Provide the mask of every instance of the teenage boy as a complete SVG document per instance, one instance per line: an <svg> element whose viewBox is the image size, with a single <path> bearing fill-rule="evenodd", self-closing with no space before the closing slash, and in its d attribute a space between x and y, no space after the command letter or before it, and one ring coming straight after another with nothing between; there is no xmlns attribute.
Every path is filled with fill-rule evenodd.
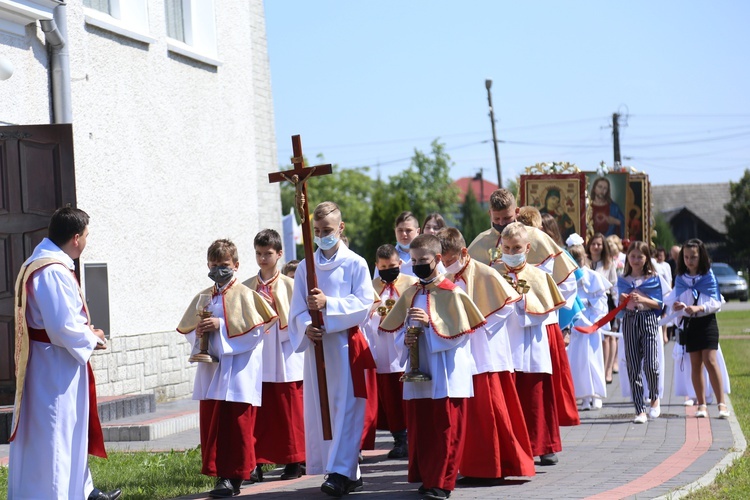
<svg viewBox="0 0 750 500"><path fill-rule="evenodd" d="M313 216L314 237L318 248L313 257L319 287L308 290L305 260L301 262L296 272L289 319L290 339L296 352L305 352L304 369L304 391L306 462L308 474L328 474L320 489L329 495L338 497L353 491L361 491L363 484L358 463L359 448L364 424L366 392L364 369L376 367L368 346L358 326L367 319L374 300L374 293L366 262L342 243L341 238L345 226L338 206L332 202L323 202L314 209ZM331 422L332 440L323 440L314 346L314 342L322 342L324 354ZM313 327L310 311L319 311L323 319L321 328Z"/></svg>
<svg viewBox="0 0 750 500"><path fill-rule="evenodd" d="M447 499L455 485L464 445L467 399L473 396L472 375L474 365L467 336L485 324L484 317L468 296L457 286L439 274L438 265L441 260L441 246L437 237L425 234L419 236L412 241L410 249L413 271L420 281L405 291L381 325L382 334L399 334L409 326L420 325L424 334L416 335L407 331L404 343L419 350L419 367L411 367L411 359L405 368L407 372L417 368L431 377L428 381L404 382L404 392L409 440L408 482L423 482L418 491L425 499ZM403 356L407 357L409 349L405 349Z"/></svg>
<svg viewBox="0 0 750 500"><path fill-rule="evenodd" d="M403 350L403 336L378 332L378 328L403 293L417 282L417 278L400 272L400 257L394 245L387 244L379 247L376 252L376 266L380 275L373 280L373 286L381 300L371 316L368 327L377 367L377 390L379 411L394 439L394 447L388 454L389 458L400 459L408 457L407 433L403 397L403 383L399 381L405 369L405 362L402 358Z"/></svg>
<svg viewBox="0 0 750 500"><path fill-rule="evenodd" d="M80 257L87 243L89 216L80 209L66 207L56 210L49 223L48 236L38 245L20 270L15 289L17 318L16 333L16 393L8 472L8 498L117 500L122 495L119 489L106 493L94 488L88 465L88 454L107 457L96 407L95 384L89 360L94 350L106 348L104 332L91 325L86 303L74 272L74 260Z"/></svg>
<svg viewBox="0 0 750 500"><path fill-rule="evenodd" d="M578 268L569 256L542 230L529 226L526 233L531 247L527 256L527 262L551 274L559 290L566 302L565 309L571 309L576 301L577 285L574 271ZM502 268L500 241L501 232L508 224L516 222L520 211L516 204L515 196L507 189L498 189L491 194L489 212L493 227L478 235L468 248L469 255L474 259ZM559 425L572 426L580 424L571 372L560 327L557 320L558 312L553 312L555 321L550 322L548 329L553 368L554 397L557 401L557 406ZM557 462L557 456L549 456L542 461L548 466Z"/></svg>
<svg viewBox="0 0 750 500"><path fill-rule="evenodd" d="M214 488L209 494L213 499L239 495L243 479L249 478L256 465L253 434L257 408L261 405L262 374L261 374L263 334L277 319L277 315L261 296L238 281L234 275L239 267L237 247L229 240L221 239L213 242L207 250L208 276L216 284L197 295L187 309L177 329L194 346L193 353L197 353L196 339L209 335L209 353L218 359L218 363L198 363L194 386L193 399L199 400L200 438L203 474L218 477ZM201 294L208 294L212 299L204 311L212 316L204 318L196 314L196 305Z"/></svg>
<svg viewBox="0 0 750 500"><path fill-rule="evenodd" d="M534 459L521 405L514 382L512 352L505 321L515 310L512 304L522 299L519 293L492 268L471 258L468 254L464 238L456 228L444 228L436 235L441 243L443 261L448 271L446 277L466 292L485 317L487 325L470 337L471 351L476 364L476 370L473 376L474 397L468 400L466 442L460 472L464 477L461 482L492 483L501 478L511 476L535 476Z"/></svg>
<svg viewBox="0 0 750 500"><path fill-rule="evenodd" d="M256 261L260 269L257 275L246 281L244 285L260 294L273 309L279 318L264 337L262 351L262 403L257 411L254 429L256 464L286 464L280 479L285 480L299 478L302 474L301 462L305 462L303 389L302 385L304 354L294 352L289 338L288 321L290 303L293 291L294 280L282 274L277 267L283 255L281 236L274 229L263 229L254 238ZM251 480L262 481L263 476L261 465L257 465Z"/></svg>

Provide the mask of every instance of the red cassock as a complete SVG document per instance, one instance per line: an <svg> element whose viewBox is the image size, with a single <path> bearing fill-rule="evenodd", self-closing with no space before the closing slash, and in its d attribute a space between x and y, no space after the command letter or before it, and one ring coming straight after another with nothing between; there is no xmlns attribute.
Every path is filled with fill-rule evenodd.
<svg viewBox="0 0 750 500"><path fill-rule="evenodd" d="M460 471L463 476L479 478L499 478L513 476L535 476L535 468L531 445L522 408L511 372L489 372L473 375L474 396L467 401L466 436L463 455L460 465Z"/></svg>
<svg viewBox="0 0 750 500"><path fill-rule="evenodd" d="M558 323L554 323L546 326L549 341L552 367L552 377L554 394L558 417L559 426L573 426L580 425L580 420L577 407L573 382L570 368L569 359L564 346L563 336Z"/></svg>
<svg viewBox="0 0 750 500"><path fill-rule="evenodd" d="M378 390L376 372L375 368L365 369L365 378L367 390L367 396L366 400L364 424L360 447L361 450L371 450L375 449L376 430L378 421Z"/></svg>
<svg viewBox="0 0 750 500"><path fill-rule="evenodd" d="M515 372L516 388L523 411L531 445L533 456L539 456L547 454L560 452L562 448L558 419L558 412L555 401L552 376L546 373L535 373Z"/></svg>
<svg viewBox="0 0 750 500"><path fill-rule="evenodd" d="M409 449L408 482L422 482L425 489L438 488L450 491L454 490L464 446L466 423L465 417L468 398L453 398L431 399L406 399L405 403L409 435L408 445Z"/></svg>
<svg viewBox="0 0 750 500"><path fill-rule="evenodd" d="M262 405L257 410L256 422L254 430L256 459L258 463L286 464L304 462L305 458L304 412L303 397L303 386L302 381L276 383L272 382L262 382Z"/></svg>
<svg viewBox="0 0 750 500"><path fill-rule="evenodd" d="M247 403L233 402L214 400L201 400L199 409L200 421L200 438L203 463L201 472L206 475L234 479L248 479L256 465L253 432L257 408Z"/></svg>
<svg viewBox="0 0 750 500"><path fill-rule="evenodd" d="M398 432L406 429L406 421L403 396L403 382L399 381L404 372L397 372L393 373L383 373L377 374L378 398L378 429L385 430L392 432Z"/></svg>

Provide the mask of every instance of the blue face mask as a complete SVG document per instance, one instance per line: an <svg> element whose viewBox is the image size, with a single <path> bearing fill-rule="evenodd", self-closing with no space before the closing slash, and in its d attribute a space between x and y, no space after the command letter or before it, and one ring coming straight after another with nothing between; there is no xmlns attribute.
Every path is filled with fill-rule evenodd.
<svg viewBox="0 0 750 500"><path fill-rule="evenodd" d="M397 242L397 247L406 252L408 252L410 247L410 244L403 244L399 242L398 244Z"/></svg>
<svg viewBox="0 0 750 500"><path fill-rule="evenodd" d="M526 260L526 254L522 252L517 254L502 254L502 260L508 267L513 268L517 268L521 266Z"/></svg>
<svg viewBox="0 0 750 500"><path fill-rule="evenodd" d="M315 236L314 239L315 244L322 250L326 251L332 248L337 244L339 240L339 236L334 232L329 235L322 237Z"/></svg>

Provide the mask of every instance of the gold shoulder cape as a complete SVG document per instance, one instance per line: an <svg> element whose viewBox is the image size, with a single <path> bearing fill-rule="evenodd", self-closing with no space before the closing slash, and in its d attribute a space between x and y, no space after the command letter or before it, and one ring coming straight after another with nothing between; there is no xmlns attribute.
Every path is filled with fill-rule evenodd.
<svg viewBox="0 0 750 500"><path fill-rule="evenodd" d="M287 276L279 272L269 283L274 301L275 311L278 315L279 327L282 330L288 327L288 318L291 299L293 292L293 288L294 280ZM256 291L259 283L257 275L242 283L247 287Z"/></svg>
<svg viewBox="0 0 750 500"><path fill-rule="evenodd" d="M517 291L499 274L491 267L469 257L469 260L463 268L454 275L450 274L446 275L447 279L454 282L461 278L466 284L466 292L486 318L493 314L508 304L518 301L521 297Z"/></svg>
<svg viewBox="0 0 750 500"><path fill-rule="evenodd" d="M531 245L531 248L526 260L531 264L537 266L542 264L551 258L554 259L552 275L556 284L562 283L573 272L577 269L577 266L554 241L543 231L539 229L531 227L526 227Z"/></svg>
<svg viewBox="0 0 750 500"><path fill-rule="evenodd" d="M472 333L486 322L480 310L463 291L450 281L440 276L430 284L423 286L418 283L406 289L392 310L381 324L379 330L387 332L395 332L402 328L405 320L407 311L411 307L418 292L424 290L428 291L427 300L428 308L427 312L430 318L430 326L437 335L444 338L456 338L464 334Z"/></svg>
<svg viewBox="0 0 750 500"><path fill-rule="evenodd" d="M499 247L501 234L494 228L490 228L477 236L467 249L472 259L485 264L490 265L493 260L491 257L490 252Z"/></svg>
<svg viewBox="0 0 750 500"><path fill-rule="evenodd" d="M27 293L27 284L35 272L50 265L58 264L63 266L67 271L72 272L63 262L53 258L42 258L35 260L20 269L15 285L16 334L15 343L16 387L14 407L14 416L11 432L11 441L13 440L18 424L25 383L25 378L29 357L29 340L28 327L26 319ZM85 314L90 324L90 318L88 308L79 284L78 290L82 300Z"/></svg>
<svg viewBox="0 0 750 500"><path fill-rule="evenodd" d="M552 276L544 271L532 265L528 264L521 269L516 271L518 279L525 280L527 285L530 287L525 296L526 301L525 306L526 313L538 315L547 314L565 304L565 301L561 294ZM503 264L496 269L504 276L508 274L508 268Z"/></svg>
<svg viewBox="0 0 750 500"><path fill-rule="evenodd" d="M236 282L226 289L222 295L226 326L229 338L242 335L264 324L271 327L278 317L271 307L257 292L240 283ZM199 321L199 317L196 311L196 306L200 293L209 294L216 294L215 286L202 291L196 295L187 309L177 329L179 333L186 334L195 329Z"/></svg>

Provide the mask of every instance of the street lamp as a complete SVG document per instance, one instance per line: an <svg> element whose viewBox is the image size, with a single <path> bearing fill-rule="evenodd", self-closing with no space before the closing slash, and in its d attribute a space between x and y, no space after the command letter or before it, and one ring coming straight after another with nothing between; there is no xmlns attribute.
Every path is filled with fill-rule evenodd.
<svg viewBox="0 0 750 500"><path fill-rule="evenodd" d="M493 106L491 93L492 79L486 79L485 84L487 92L489 107L489 115L491 120L493 144L495 159L498 181L498 187L502 189L502 181L500 160L499 156L497 139L496 138L496 130Z"/></svg>

